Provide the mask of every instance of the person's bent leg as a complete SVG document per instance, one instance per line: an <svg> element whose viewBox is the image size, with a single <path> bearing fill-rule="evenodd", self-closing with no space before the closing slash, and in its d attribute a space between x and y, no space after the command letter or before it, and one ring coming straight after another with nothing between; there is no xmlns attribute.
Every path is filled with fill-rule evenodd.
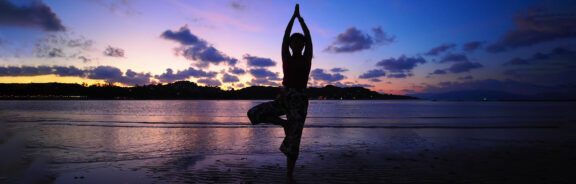
<svg viewBox="0 0 576 184"><path fill-rule="evenodd" d="M285 114L284 112L277 101L275 100L276 101L272 101L260 104L250 109L247 113L247 115L252 125L253 124L254 125L262 123L266 123L284 126L286 125L286 120L283 119L278 116L280 116Z"/></svg>

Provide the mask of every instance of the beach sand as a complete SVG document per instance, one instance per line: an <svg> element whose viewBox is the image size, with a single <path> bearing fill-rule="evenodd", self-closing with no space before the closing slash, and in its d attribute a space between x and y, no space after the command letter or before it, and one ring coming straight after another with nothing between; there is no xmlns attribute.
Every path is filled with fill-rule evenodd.
<svg viewBox="0 0 576 184"><path fill-rule="evenodd" d="M287 179L285 175L285 157L277 150L283 138L282 129L269 126L226 128L142 128L51 125L28 129L8 126L2 128L0 151L2 158L0 177L2 183L18 182L83 183L571 183L576 181L576 135L573 128L564 127L548 128L305 128L300 153L293 179Z"/></svg>

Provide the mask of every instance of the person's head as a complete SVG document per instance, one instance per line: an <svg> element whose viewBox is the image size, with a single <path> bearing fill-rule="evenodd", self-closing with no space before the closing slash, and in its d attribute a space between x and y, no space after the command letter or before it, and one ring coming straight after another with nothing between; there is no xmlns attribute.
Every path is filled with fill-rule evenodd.
<svg viewBox="0 0 576 184"><path fill-rule="evenodd" d="M290 40L290 45L289 45L292 50L293 54L297 53L300 54L301 54L302 51L306 43L305 44L305 39L303 34L299 33L295 33L291 35Z"/></svg>

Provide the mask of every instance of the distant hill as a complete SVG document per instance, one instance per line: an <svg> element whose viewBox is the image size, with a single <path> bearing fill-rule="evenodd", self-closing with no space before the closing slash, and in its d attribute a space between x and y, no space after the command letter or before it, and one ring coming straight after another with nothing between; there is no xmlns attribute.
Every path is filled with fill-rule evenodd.
<svg viewBox="0 0 576 184"><path fill-rule="evenodd" d="M161 84L154 84L142 86L128 87L121 87L108 84L104 85L95 85L89 86L76 84L54 83L7 84L0 84L0 99L274 99L280 91L280 87L275 87L253 86L237 90L223 90L218 87L212 86L198 86L196 83L187 81L179 81L163 85ZM304 92L308 95L310 99L411 99L418 99L413 97L400 95L381 94L362 87L345 87L343 88L329 85L322 88L307 88Z"/></svg>
<svg viewBox="0 0 576 184"><path fill-rule="evenodd" d="M576 100L573 95L563 94L552 94L550 93L546 94L528 95L524 95L501 91L489 90L462 90L458 91L451 91L443 93L422 93L408 94L411 96L417 97L423 99L432 100L455 101L518 101L548 100Z"/></svg>

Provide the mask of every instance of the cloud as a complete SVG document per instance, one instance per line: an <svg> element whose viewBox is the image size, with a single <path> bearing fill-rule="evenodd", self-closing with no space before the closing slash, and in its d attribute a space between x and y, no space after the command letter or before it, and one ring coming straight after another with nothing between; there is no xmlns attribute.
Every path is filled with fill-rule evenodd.
<svg viewBox="0 0 576 184"><path fill-rule="evenodd" d="M229 72L237 75L241 75L246 73L246 71L244 69L236 67L231 67L233 68L229 68L228 71Z"/></svg>
<svg viewBox="0 0 576 184"><path fill-rule="evenodd" d="M521 80L525 80L546 85L556 84L563 85L569 85L576 84L576 62L576 49L572 48L556 47L558 48L553 49L546 53L541 53L539 52L526 59L516 58L504 63L509 69L506 70L504 74Z"/></svg>
<svg viewBox="0 0 576 184"><path fill-rule="evenodd" d="M138 73L128 69L125 74L118 68L111 66L99 66L91 70L86 71L88 74L88 78L93 79L98 79L103 80L108 83L121 83L127 85L145 85L150 83L152 75L149 73Z"/></svg>
<svg viewBox="0 0 576 184"><path fill-rule="evenodd" d="M230 65L235 65L237 61L237 59L231 58L224 54L222 52L211 46L199 45L193 47L183 48L180 50L181 52L180 54L186 58L186 59L200 61L200 63L197 63L196 66L201 67L206 67L210 64L214 64L217 65L221 63L222 62L226 62Z"/></svg>
<svg viewBox="0 0 576 184"><path fill-rule="evenodd" d="M421 57L407 57L403 55L398 58L393 58L393 57L379 61L376 65L382 67L392 73L387 76L390 78L403 78L408 77L414 75L410 72L419 64L423 64L427 62L426 61L425 59Z"/></svg>
<svg viewBox="0 0 576 184"><path fill-rule="evenodd" d="M91 0L91 2L94 2L110 11L111 13L118 14L124 13L126 15L137 15L141 14L141 13L132 7L131 2L134 2L130 0L115 0L111 1L101 0Z"/></svg>
<svg viewBox="0 0 576 184"><path fill-rule="evenodd" d="M80 56L77 58L83 61L83 63L87 63L91 61L92 59L89 58L85 56Z"/></svg>
<svg viewBox="0 0 576 184"><path fill-rule="evenodd" d="M197 82L203 84L207 85L208 86L218 86L222 85L220 81L216 79L198 79Z"/></svg>
<svg viewBox="0 0 576 184"><path fill-rule="evenodd" d="M373 78L371 79L370 80L370 81L375 82L381 82L381 80L377 78Z"/></svg>
<svg viewBox="0 0 576 184"><path fill-rule="evenodd" d="M530 58L524 59L518 57L511 59L503 64L503 65L507 66L518 65L528 65L536 62L549 60L555 58L562 57L567 58L571 58L576 59L576 51L574 50L567 49L562 47L558 47L547 53L543 53L539 52L533 55Z"/></svg>
<svg viewBox="0 0 576 184"><path fill-rule="evenodd" d="M327 82L329 83L339 81L344 79L346 77L339 73L329 74L330 73L325 73L323 69L315 69L313 70L312 70L310 75L314 80L319 81Z"/></svg>
<svg viewBox="0 0 576 184"><path fill-rule="evenodd" d="M569 89L560 87L546 86L542 86L508 79L504 80L488 79L482 80L473 80L462 82L450 82L452 81L441 82L436 85L425 85L420 92L425 93L442 93L454 91L475 90L497 91L501 91L518 94L528 95L532 95L546 91L564 91Z"/></svg>
<svg viewBox="0 0 576 184"><path fill-rule="evenodd" d="M511 49L529 46L540 43L565 38L572 38L576 37L576 15L570 13L562 14L550 12L544 8L532 7L534 8L529 8L524 11L517 13L514 18L515 28L509 30L497 41L486 48L488 52L502 52Z"/></svg>
<svg viewBox="0 0 576 184"><path fill-rule="evenodd" d="M226 83L230 83L239 82L239 78L237 76L226 74L224 74L222 78L222 82Z"/></svg>
<svg viewBox="0 0 576 184"><path fill-rule="evenodd" d="M46 75L53 74L61 76L84 76L85 72L73 66L66 67L64 66L10 66L6 67L0 67L0 76L33 76Z"/></svg>
<svg viewBox="0 0 576 184"><path fill-rule="evenodd" d="M7 67L0 67L0 76L31 76L48 75L52 74L60 76L73 76L85 78L103 80L109 83L120 83L128 85L135 85L140 84L142 85L150 83L152 75L149 73L138 73L133 71L129 69L124 73L119 69L115 67L111 66L99 66L94 68L82 70L77 68L73 66L20 66L11 66Z"/></svg>
<svg viewBox="0 0 576 184"><path fill-rule="evenodd" d="M51 58L56 57L65 57L64 53L63 53L62 49L58 48L51 48L53 49L49 51L47 56Z"/></svg>
<svg viewBox="0 0 576 184"><path fill-rule="evenodd" d="M198 78L203 77L208 77L212 78L216 76L218 72L206 72L200 69L196 69L192 67L188 67L190 68L181 71L177 71L175 74L172 69L168 68L165 73L163 73L160 75L155 75L155 78L159 80L160 82L165 83L170 83L175 81L189 79L187 78L194 77Z"/></svg>
<svg viewBox="0 0 576 184"><path fill-rule="evenodd" d="M116 57L125 57L125 50L121 48L117 48L110 46L109 46L105 49L104 54L105 56Z"/></svg>
<svg viewBox="0 0 576 184"><path fill-rule="evenodd" d="M265 78L278 79L278 73L275 73L263 68L260 68L256 69L251 69L249 70L250 74L256 78Z"/></svg>
<svg viewBox="0 0 576 184"><path fill-rule="evenodd" d="M78 59L78 55L84 54L82 53L91 49L94 41L86 39L82 36L78 36L71 33L62 32L60 33L55 33L49 34L44 37L37 40L34 46L33 54L37 57L55 58L57 57Z"/></svg>
<svg viewBox="0 0 576 184"><path fill-rule="evenodd" d="M442 75L447 74L446 70L438 69L435 70L435 71L429 74L430 75Z"/></svg>
<svg viewBox="0 0 576 184"><path fill-rule="evenodd" d="M411 73L397 73L393 74L390 74L389 73L388 78L405 78L413 76L413 74Z"/></svg>
<svg viewBox="0 0 576 184"><path fill-rule="evenodd" d="M67 66L69 67L61 66L53 66L54 71L53 73L58 75L61 76L77 76L81 77L85 75L85 73L84 71L73 66Z"/></svg>
<svg viewBox="0 0 576 184"><path fill-rule="evenodd" d="M508 66L511 65L525 65L529 64L529 61L525 59L522 59L517 57L512 59L511 59L502 65Z"/></svg>
<svg viewBox="0 0 576 184"><path fill-rule="evenodd" d="M458 77L459 80L472 80L473 78L473 76L469 75L461 77Z"/></svg>
<svg viewBox="0 0 576 184"><path fill-rule="evenodd" d="M349 71L348 69L337 67L338 68L333 68L329 71L336 73L340 73L344 72Z"/></svg>
<svg viewBox="0 0 576 184"><path fill-rule="evenodd" d="M279 86L281 85L277 82L271 81L264 78L254 78L250 81L246 83L249 85L254 86L260 86L264 85L269 86Z"/></svg>
<svg viewBox="0 0 576 184"><path fill-rule="evenodd" d="M367 72L360 75L359 78L363 79L376 78L386 76L386 73L382 70L378 69L374 69L374 70L367 71Z"/></svg>
<svg viewBox="0 0 576 184"><path fill-rule="evenodd" d="M431 49L431 50L426 53L426 55L433 56L437 56L437 55L450 49L456 47L456 45L454 44L443 44L441 45L436 47Z"/></svg>
<svg viewBox="0 0 576 184"><path fill-rule="evenodd" d="M195 35L190 32L189 28L186 24L177 31L167 30L162 33L161 37L165 39L175 41L181 44L182 46L176 49L175 48L177 55L183 55L186 59L191 60L200 61L195 65L203 68L211 64L217 65L223 62L225 62L231 65L236 65L237 59L228 56L217 49L210 45L205 41L199 38Z"/></svg>
<svg viewBox="0 0 576 184"><path fill-rule="evenodd" d="M183 45L187 45L191 46L198 45L207 45L207 43L203 40L202 40L195 35L190 32L189 27L186 25L182 27L177 31L167 30L162 33L161 37L165 39L170 40L176 41Z"/></svg>
<svg viewBox="0 0 576 184"><path fill-rule="evenodd" d="M387 33L383 32L381 27L374 28L372 29L373 35L370 35L359 30L353 26L347 29L344 33L340 33L332 44L325 49L325 51L337 53L348 53L360 51L368 49L374 48L379 45L383 45L388 44L395 41L396 37L393 35L388 35Z"/></svg>
<svg viewBox="0 0 576 184"><path fill-rule="evenodd" d="M93 79L107 79L120 78L123 74L123 72L119 69L115 67L111 66L99 66L89 72L88 78Z"/></svg>
<svg viewBox="0 0 576 184"><path fill-rule="evenodd" d="M34 1L30 4L25 6L17 6L10 1L4 0L0 0L0 25L10 26L25 27L38 28L42 29L46 31L65 31L66 29L57 15L47 5L40 1Z"/></svg>
<svg viewBox="0 0 576 184"><path fill-rule="evenodd" d="M451 53L444 55L439 61L439 63L454 62L469 62L469 60L467 56L462 54L456 54Z"/></svg>
<svg viewBox="0 0 576 184"><path fill-rule="evenodd" d="M237 1L232 1L230 5L233 9L238 10L245 10L246 8L246 6Z"/></svg>
<svg viewBox="0 0 576 184"><path fill-rule="evenodd" d="M253 56L247 54L242 57L247 61L248 66L255 67L269 67L277 65L275 64L277 63L269 58L265 58Z"/></svg>
<svg viewBox="0 0 576 184"><path fill-rule="evenodd" d="M471 62L458 62L460 63L455 63L447 69L453 73L457 73L468 72L474 69L480 68L484 66L483 65L479 63Z"/></svg>
<svg viewBox="0 0 576 184"><path fill-rule="evenodd" d="M483 42L477 41L471 41L473 42L468 42L462 45L462 50L468 52L472 52L480 48L483 44Z"/></svg>

